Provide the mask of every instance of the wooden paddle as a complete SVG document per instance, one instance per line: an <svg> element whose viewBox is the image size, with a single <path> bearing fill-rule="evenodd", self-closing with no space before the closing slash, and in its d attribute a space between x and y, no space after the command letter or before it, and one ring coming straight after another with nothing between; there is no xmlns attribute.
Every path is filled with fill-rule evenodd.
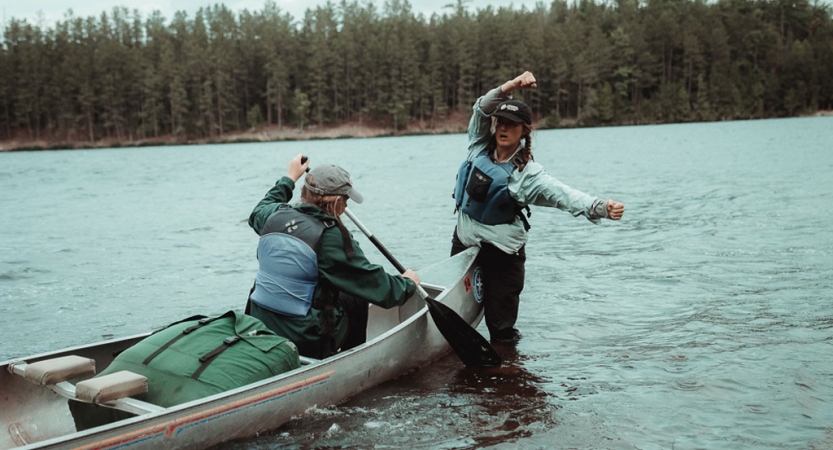
<svg viewBox="0 0 833 450"><path fill-rule="evenodd" d="M418 285L417 292L425 301L434 322L453 350L466 366L477 367L497 367L501 365L501 357L484 337L473 328L452 309L440 302L430 297L424 289ZM345 208L344 214L348 216L355 224L395 267L400 273L404 273L406 269L395 258L358 219L349 209Z"/></svg>

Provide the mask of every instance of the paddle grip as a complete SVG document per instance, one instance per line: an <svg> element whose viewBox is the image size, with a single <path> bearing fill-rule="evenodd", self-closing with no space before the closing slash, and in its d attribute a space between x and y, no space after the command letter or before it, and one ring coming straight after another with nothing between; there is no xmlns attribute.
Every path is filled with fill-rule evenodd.
<svg viewBox="0 0 833 450"><path fill-rule="evenodd" d="M467 366L480 367L499 367L501 363L501 357L483 336L478 333L472 326L458 315L455 311L431 297L422 286L416 285L417 292L425 301L430 314L438 329L450 345L453 350ZM400 273L404 273L405 269L347 207L344 212L378 249L396 268Z"/></svg>

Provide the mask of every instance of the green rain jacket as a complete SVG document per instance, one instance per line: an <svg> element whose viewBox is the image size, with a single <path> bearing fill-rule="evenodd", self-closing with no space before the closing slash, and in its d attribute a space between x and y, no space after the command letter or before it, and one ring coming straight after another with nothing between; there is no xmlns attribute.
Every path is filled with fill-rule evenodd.
<svg viewBox="0 0 833 450"><path fill-rule="evenodd" d="M413 281L404 277L387 273L383 267L369 262L356 240L350 237L356 254L349 260L346 255L341 233L338 227L325 228L315 252L317 254L319 281L313 295L313 306L305 317L295 318L273 313L266 317L258 317L273 331L290 339L302 350L311 347L338 349L347 334L347 319L343 310L336 304L333 313L335 317L335 336L324 336L322 330L326 319L324 311L316 307L325 295L325 289L350 295L387 309L401 305L415 293L416 286ZM291 178L284 176L269 191L253 210L248 221L253 230L259 234L271 214L291 200L295 184ZM316 206L301 203L292 206L295 210L319 219L335 219ZM328 345L327 339L335 340Z"/></svg>

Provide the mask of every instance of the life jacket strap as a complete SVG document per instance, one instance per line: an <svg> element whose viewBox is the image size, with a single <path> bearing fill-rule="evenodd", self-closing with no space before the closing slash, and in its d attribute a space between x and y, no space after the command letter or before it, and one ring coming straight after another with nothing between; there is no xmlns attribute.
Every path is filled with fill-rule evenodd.
<svg viewBox="0 0 833 450"><path fill-rule="evenodd" d="M527 217L531 217L531 211L528 205L524 207L519 209L517 213L517 217L519 217L523 223L524 228L527 232L530 230L531 226L527 218ZM523 211L526 210L526 217L524 216Z"/></svg>
<svg viewBox="0 0 833 450"><path fill-rule="evenodd" d="M349 232L346 228L341 220L337 219L336 224L341 234L343 243L343 248L346 256L348 260L355 256L355 252Z"/></svg>

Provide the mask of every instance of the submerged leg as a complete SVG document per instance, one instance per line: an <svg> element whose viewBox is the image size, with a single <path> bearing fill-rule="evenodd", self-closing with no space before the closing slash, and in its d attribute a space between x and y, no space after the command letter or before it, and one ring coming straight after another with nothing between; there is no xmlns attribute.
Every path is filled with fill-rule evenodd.
<svg viewBox="0 0 833 450"><path fill-rule="evenodd" d="M520 339L520 335L514 327L517 320L521 293L524 287L525 269L525 248L521 248L517 254L508 254L485 242L478 257L483 272L485 321L490 333L491 341L506 343L513 343Z"/></svg>

